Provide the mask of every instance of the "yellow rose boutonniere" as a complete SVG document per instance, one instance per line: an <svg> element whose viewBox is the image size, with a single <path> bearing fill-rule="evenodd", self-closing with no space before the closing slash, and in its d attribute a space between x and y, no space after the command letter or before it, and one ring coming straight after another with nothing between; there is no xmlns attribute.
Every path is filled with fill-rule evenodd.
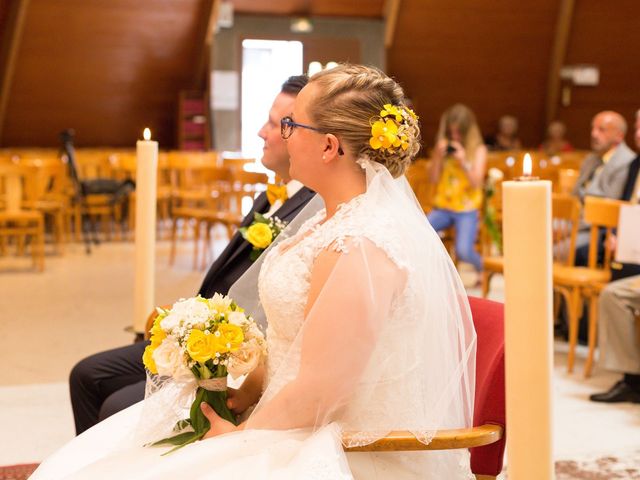
<svg viewBox="0 0 640 480"><path fill-rule="evenodd" d="M273 233L271 229L267 224L263 223L255 223L247 229L246 235L246 239L255 247L261 249L265 249L270 245L272 241Z"/></svg>
<svg viewBox="0 0 640 480"><path fill-rule="evenodd" d="M286 226L286 223L275 217L267 218L260 214L256 213L254 222L248 227L242 227L239 230L244 239L248 241L253 247L250 257L251 261L255 261L263 251L267 248Z"/></svg>

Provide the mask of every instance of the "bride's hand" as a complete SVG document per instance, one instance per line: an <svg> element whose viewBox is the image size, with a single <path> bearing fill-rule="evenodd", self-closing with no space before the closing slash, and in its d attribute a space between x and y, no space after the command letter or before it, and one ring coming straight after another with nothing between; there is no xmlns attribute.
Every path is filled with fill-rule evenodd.
<svg viewBox="0 0 640 480"><path fill-rule="evenodd" d="M233 432L241 429L241 426L236 426L230 422L220 417L207 403L203 402L200 406L203 413L210 423L212 428L205 434L203 438L209 438L224 434Z"/></svg>

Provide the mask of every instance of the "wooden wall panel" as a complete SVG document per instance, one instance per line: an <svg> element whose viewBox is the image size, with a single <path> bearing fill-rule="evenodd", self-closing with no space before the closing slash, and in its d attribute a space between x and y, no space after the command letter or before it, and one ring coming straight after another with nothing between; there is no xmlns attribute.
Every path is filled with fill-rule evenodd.
<svg viewBox="0 0 640 480"><path fill-rule="evenodd" d="M242 14L262 14L283 16L294 15L313 15L318 16L341 17L382 18L384 0L267 0L263 1L251 0L231 0L234 5L235 12Z"/></svg>
<svg viewBox="0 0 640 480"><path fill-rule="evenodd" d="M639 82L640 60L638 53L639 4L637 0L617 0L613 3L603 2L599 0L577 0L566 60L565 64L594 64L600 67L600 84L595 87L571 87L571 104L567 107L559 107L559 118L567 123L573 143L582 148L588 148L590 140L590 121L597 112L604 110L615 110L624 115L631 127L633 125L635 112L640 106L640 86ZM631 130L626 138L631 148L636 148Z"/></svg>
<svg viewBox="0 0 640 480"><path fill-rule="evenodd" d="M387 60L388 70L405 88L406 92L412 99L422 122L425 145L431 148L441 113L453 103L462 102L468 105L475 111L484 135L492 133L498 118L503 114L509 113L519 117L521 137L526 145L537 145L544 130L544 109L548 67L558 3L554 0L522 0L516 3L509 0L479 1L473 0L459 0L455 2L444 2L437 0L402 0L393 46L388 51Z"/></svg>
<svg viewBox="0 0 640 480"><path fill-rule="evenodd" d="M140 2L125 0L67 0L63 1L31 0L8 107L2 144L16 146L56 146L58 132L67 127L76 128L78 145L133 146L143 127L149 126L163 147L175 146L175 122L179 89L191 88L196 71L198 47L204 37L208 0L147 0Z"/></svg>

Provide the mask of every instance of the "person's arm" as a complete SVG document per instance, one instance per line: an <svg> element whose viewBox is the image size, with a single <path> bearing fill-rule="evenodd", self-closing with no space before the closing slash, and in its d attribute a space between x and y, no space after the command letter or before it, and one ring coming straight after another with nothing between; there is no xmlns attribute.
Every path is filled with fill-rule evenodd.
<svg viewBox="0 0 640 480"><path fill-rule="evenodd" d="M459 163L468 179L471 185L475 188L481 188L484 183L486 173L487 157L487 148L483 145L478 146L475 152L469 157L463 145L458 142L452 142L452 144L456 149L453 155Z"/></svg>
<svg viewBox="0 0 640 480"><path fill-rule="evenodd" d="M395 265L382 250L366 239L359 241L348 238L345 242L345 253L336 252L331 247L320 254L313 266L309 296L305 312L305 321L300 334L300 363L296 377L282 388L263 405L259 405L247 423L247 428L270 429L285 429L320 426L332 421L334 412L344 406L356 387L377 344L382 322L387 319L393 299L406 280L406 273Z"/></svg>

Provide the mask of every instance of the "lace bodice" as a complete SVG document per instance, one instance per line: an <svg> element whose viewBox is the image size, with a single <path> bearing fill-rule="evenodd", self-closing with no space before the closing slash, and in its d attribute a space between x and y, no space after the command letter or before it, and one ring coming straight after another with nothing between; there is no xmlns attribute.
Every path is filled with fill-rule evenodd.
<svg viewBox="0 0 640 480"><path fill-rule="evenodd" d="M283 241L272 250L265 259L258 280L260 299L268 320L267 335L268 352L267 385L273 377L283 359L289 352L304 320L304 313L309 293L311 274L315 259L325 249L330 248L348 255L348 249L345 243L346 238L358 240L366 238L385 251L395 264L402 268L408 268L400 252L396 250L394 240L395 233L390 216L385 215L386 212L365 212L361 196L357 196L348 203L341 204L333 217L325 221L326 211L322 210L303 224L296 235Z"/></svg>

